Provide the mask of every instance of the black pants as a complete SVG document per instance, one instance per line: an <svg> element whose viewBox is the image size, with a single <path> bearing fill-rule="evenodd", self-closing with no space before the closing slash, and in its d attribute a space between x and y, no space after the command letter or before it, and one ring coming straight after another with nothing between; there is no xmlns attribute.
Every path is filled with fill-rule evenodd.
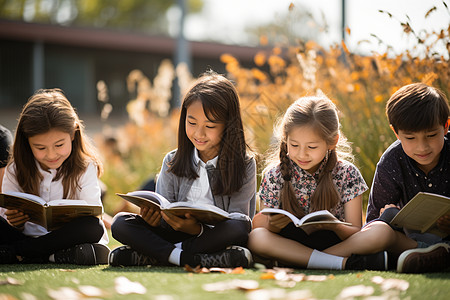
<svg viewBox="0 0 450 300"><path fill-rule="evenodd" d="M171 253L175 247L174 244L182 242L182 250L192 254L201 253L213 253L224 249L228 246L232 245L247 246L248 236L251 229L251 222L236 220L227 220L217 224L212 228L204 225L204 232L199 237L174 230L162 219L160 226L156 227L151 226L137 214L127 213L119 213L114 217L111 228L111 231L114 238L124 244L145 255L156 258L159 262L166 263Z"/></svg>
<svg viewBox="0 0 450 300"><path fill-rule="evenodd" d="M101 224L99 218L89 216L87 217L81 217L67 223L62 227L42 236L36 237L31 237L24 234L20 231L10 225L4 218L0 217L0 245L5 245L12 246L17 255L27 258L48 258L49 255L63 249L67 249L79 244L88 243L97 243L101 238L104 232L103 226Z"/></svg>
<svg viewBox="0 0 450 300"><path fill-rule="evenodd" d="M300 228L296 227L292 222L285 227L281 230L279 234L284 237L298 242L310 248L315 249L321 251L330 247L337 244L342 241L336 234L332 231L325 230L317 231L308 235Z"/></svg>

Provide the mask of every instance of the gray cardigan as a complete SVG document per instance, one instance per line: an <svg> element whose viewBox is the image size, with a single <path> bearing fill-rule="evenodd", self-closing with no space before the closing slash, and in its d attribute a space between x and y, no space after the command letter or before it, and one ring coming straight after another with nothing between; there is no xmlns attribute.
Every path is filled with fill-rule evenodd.
<svg viewBox="0 0 450 300"><path fill-rule="evenodd" d="M243 185L239 191L234 193L231 195L213 195L215 205L220 208L230 213L240 213L248 216L251 221L255 213L256 197L256 163L253 157L247 166ZM156 192L163 196L171 202L186 201L187 195L191 187L194 180L184 177L179 177L168 171L170 161L172 160L177 150L175 149L167 154L164 159L162 165L156 184ZM208 178L211 179L211 173L208 169Z"/></svg>

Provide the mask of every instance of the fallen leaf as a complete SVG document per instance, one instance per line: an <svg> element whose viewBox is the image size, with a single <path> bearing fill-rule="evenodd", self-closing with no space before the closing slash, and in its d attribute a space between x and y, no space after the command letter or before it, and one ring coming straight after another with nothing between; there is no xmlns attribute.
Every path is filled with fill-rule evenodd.
<svg viewBox="0 0 450 300"><path fill-rule="evenodd" d="M245 274L245 269L242 267L237 267L233 269L232 268L231 274Z"/></svg>
<svg viewBox="0 0 450 300"><path fill-rule="evenodd" d="M319 282L327 280L328 276L326 275L309 275L307 276L306 276L304 280L306 281L310 281Z"/></svg>
<svg viewBox="0 0 450 300"><path fill-rule="evenodd" d="M254 290L258 288L259 287L259 283L257 281L253 280L242 280L234 279L236 280L231 280L205 284L201 287L206 291L214 292L218 292L235 289L246 290Z"/></svg>
<svg viewBox="0 0 450 300"><path fill-rule="evenodd" d="M106 292L99 288L94 286L84 285L80 285L82 286L78 286L79 291L85 296L88 297L102 297L106 296Z"/></svg>
<svg viewBox="0 0 450 300"><path fill-rule="evenodd" d="M27 293L23 292L22 294L21 292L21 299L24 300L37 300L39 299L35 296L29 293Z"/></svg>
<svg viewBox="0 0 450 300"><path fill-rule="evenodd" d="M47 290L47 294L53 299L58 300L62 299L67 300L75 300L84 299L83 295L76 290L72 288L66 287L62 287L56 290L50 289Z"/></svg>
<svg viewBox="0 0 450 300"><path fill-rule="evenodd" d="M0 294L0 300L18 300L17 298L11 295L7 294Z"/></svg>
<svg viewBox="0 0 450 300"><path fill-rule="evenodd" d="M371 280L373 283L381 285L381 289L384 291L394 289L402 291L406 291L409 287L409 282L401 279L395 279L391 278L389 279L385 279L380 276L373 276Z"/></svg>
<svg viewBox="0 0 450 300"><path fill-rule="evenodd" d="M117 293L122 295L133 294L131 293L140 294L145 294L147 291L145 287L141 284L138 282L134 282L130 281L127 277L121 276L116 278L115 279L115 288Z"/></svg>
<svg viewBox="0 0 450 300"><path fill-rule="evenodd" d="M257 290L251 291L246 294L247 299L252 300L260 300L281 299L285 299L286 297L286 291L283 289L261 289Z"/></svg>
<svg viewBox="0 0 450 300"><path fill-rule="evenodd" d="M6 279L2 280L0 280L0 285L21 285L24 283L14 278L8 277Z"/></svg>
<svg viewBox="0 0 450 300"><path fill-rule="evenodd" d="M266 280L271 279L275 279L275 274L271 272L268 272L261 274L260 279Z"/></svg>
<svg viewBox="0 0 450 300"><path fill-rule="evenodd" d="M351 299L355 297L369 296L373 294L375 289L371 286L357 285L355 286L351 286L343 289L339 295L338 295L337 299Z"/></svg>

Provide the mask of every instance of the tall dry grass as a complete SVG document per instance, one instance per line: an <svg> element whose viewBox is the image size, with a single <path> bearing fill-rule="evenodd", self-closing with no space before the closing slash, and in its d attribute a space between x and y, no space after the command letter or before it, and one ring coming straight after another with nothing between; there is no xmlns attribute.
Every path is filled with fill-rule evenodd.
<svg viewBox="0 0 450 300"><path fill-rule="evenodd" d="M363 56L350 52L344 43L325 48L313 42L308 42L299 46L278 47L256 54L254 58L255 68L243 68L235 57L227 54L222 55L221 60L226 66L227 76L234 81L241 98L241 106L248 143L257 152L264 155L271 143L273 124L293 101L302 96L323 93L333 100L341 111L342 131L353 145L357 165L370 186L377 161L381 154L395 138L389 127L385 114L385 103L392 93L402 86L414 82L423 82L441 89L448 95L450 88L449 56L450 52L450 26L438 32L415 32L408 22L398 21L406 34L417 41L412 48L400 54L394 54L388 44L385 52ZM176 147L176 132L179 113L177 109L169 111L170 92L174 76L178 76L182 94L194 79L183 65L175 69L169 61L163 61L153 83L138 70L131 72L127 81L131 92L136 91L138 96L128 104L130 122L114 134L99 143L105 162L105 174L102 178L110 192L108 198L115 192L126 192L138 188L147 178L155 176L159 170L162 159L166 152ZM113 209L117 199L106 200L106 209ZM425 13L426 18L432 17L436 7ZM383 11L390 19L395 17ZM435 53L437 48L441 49L440 54ZM448 9L443 1L444 9Z"/></svg>

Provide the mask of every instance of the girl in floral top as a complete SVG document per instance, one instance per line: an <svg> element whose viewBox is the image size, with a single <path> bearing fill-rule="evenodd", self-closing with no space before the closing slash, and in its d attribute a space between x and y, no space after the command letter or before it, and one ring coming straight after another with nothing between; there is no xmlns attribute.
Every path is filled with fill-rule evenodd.
<svg viewBox="0 0 450 300"><path fill-rule="evenodd" d="M347 260L355 260L327 254L323 250L340 242L360 230L362 223L362 195L368 188L358 169L350 162L353 158L351 148L340 131L340 126L337 109L330 99L323 96L300 98L289 107L277 129L278 143L269 160L269 165L265 170L259 193L263 207L271 207L284 209L300 218L309 213L320 210L328 210L340 220L352 224L314 225L304 230L296 227L289 218L281 214L272 215L258 214L253 218L253 228L249 240L249 247L256 255L278 261L290 266L303 267L318 269L345 269Z"/></svg>

